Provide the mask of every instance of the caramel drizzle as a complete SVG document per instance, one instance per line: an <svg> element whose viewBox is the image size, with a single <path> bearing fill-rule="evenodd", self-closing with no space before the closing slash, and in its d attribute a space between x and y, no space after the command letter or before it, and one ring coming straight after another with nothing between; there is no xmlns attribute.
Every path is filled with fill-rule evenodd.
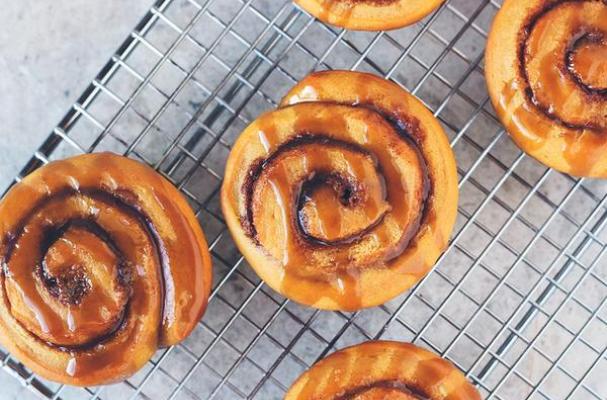
<svg viewBox="0 0 607 400"><path fill-rule="evenodd" d="M340 174L332 172L321 172L315 174L311 179L306 181L301 185L297 209L299 210L297 223L296 226L299 232L299 235L309 242L322 246L332 246L347 245L356 242L365 235L370 232L384 220L386 212L382 213L379 218L367 227L348 236L329 241L311 235L305 228L305 217L301 211L305 203L309 193L311 193L319 186L328 184L333 187L334 191L339 193L340 202L344 205L350 207L355 207L360 201L362 189L351 179ZM380 167L376 165L379 174L381 174Z"/></svg>
<svg viewBox="0 0 607 400"><path fill-rule="evenodd" d="M166 287L166 279L171 279L168 256L162 240L152 221L135 200L136 196L128 191L122 190L111 193L97 188L87 188L78 190L68 189L46 197L32 208L19 222L16 229L7 233L3 241L4 253L0 261L2 265L2 272L0 276L2 280L11 273L7 268L19 240L23 234L28 221L50 202L57 199L61 200L76 195L83 195L91 198L117 207L138 221L146 232L161 264L162 274L163 294ZM127 267L127 263L111 236L92 219L77 218L65 221L58 225L47 227L40 245L42 256L62 234L71 226L77 226L85 229L94 234L110 247L119 260L117 281L123 286L127 285L130 280L130 272ZM87 343L74 346L65 346L46 341L29 332L35 339L61 351L70 353L90 350L95 347L108 341L119 331L124 327L129 313L129 300L124 309L114 328ZM36 272L40 274L47 290L53 295L51 278L45 273L46 269L41 259L35 265ZM168 296L165 296L162 314L164 319L166 315ZM1 284L7 302L6 284ZM10 300L8 305L10 310Z"/></svg>
<svg viewBox="0 0 607 400"><path fill-rule="evenodd" d="M253 217L253 196L256 184L264 169L271 165L280 155L295 149L299 146L309 144L316 144L339 147L371 157L376 158L370 152L354 144L330 138L321 134L302 132L290 140L282 144L271 154L267 158L257 160L250 168L242 188L245 199L245 214L241 219L241 224L245 232L256 244L260 245ZM401 139L406 141L414 150L422 167L423 179L423 188L420 215L404 234L401 243L399 254L407 248L410 242L418 233L428 214L428 201L432 193L432 185L427 165L417 141L409 133L409 129L418 129L410 123L393 117L372 104L361 104L354 105L357 107L363 107L379 114L392 125ZM385 216L384 213L379 219L366 228L347 237L332 241L320 240L308 234L303 227L300 217L295 225L298 233L305 243L311 246L339 246L351 244L360 240L380 224ZM316 184L327 184L327 178L331 178L344 181L344 177L336 177L329 172L320 171L319 178L322 182L317 181L313 178L300 184L297 204L291 205L299 210L304 199L305 190ZM376 164L377 171L381 176L381 167ZM349 183L354 190L355 184L347 182L340 183ZM351 104L331 103L336 104L352 106ZM397 253L392 258L398 257Z"/></svg>
<svg viewBox="0 0 607 400"><path fill-rule="evenodd" d="M374 389L382 389L398 391L419 400L430 400L430 397L422 391L398 380L386 380L382 381L378 381L367 385L356 387L347 391L347 392L333 398L333 400L351 400L361 395Z"/></svg>
<svg viewBox="0 0 607 400"><path fill-rule="evenodd" d="M526 65L528 56L527 47L528 41L533 30L542 17L563 4L572 3L582 3L593 0L557 0L541 9L530 17L528 22L524 26L519 35L518 62L519 72L523 80L525 87L523 92L529 103L533 106L548 118L567 128L575 130L582 130L586 129L600 131L600 129L591 123L581 124L575 124L565 121L557 115L547 106L541 103L536 97L531 87L528 73L526 69ZM590 32L582 32L580 35L572 40L565 54L563 72L575 82L587 93L602 97L607 97L607 89L596 89L589 87L582 81L580 76L575 71L572 60L574 51L582 39L588 40L597 35ZM607 0L594 0L595 1L601 2L607 5Z"/></svg>
<svg viewBox="0 0 607 400"><path fill-rule="evenodd" d="M106 231L92 219L76 218L78 219L72 219L58 226L50 226L46 228L40 246L40 255L46 254L53 244L59 240L68 229L75 227L81 228L93 233L95 236L100 238L112 251L117 256L118 260L117 268L118 274L117 279L122 287L127 287L130 280L130 274L126 266L125 257L107 231ZM70 288L73 289L63 294L59 279L50 275L45 260L40 260L36 265L36 271L47 288L52 295L57 298L65 305L79 305L82 298L90 289L90 282L86 282L79 276L77 266L74 266L76 270L67 277L78 286ZM10 255L5 262L10 262Z"/></svg>
<svg viewBox="0 0 607 400"><path fill-rule="evenodd" d="M280 155L295 149L301 145L314 144L337 147L359 153L365 156L372 157L371 153L351 143L333 139L322 135L307 133L303 133L280 145L269 157L264 160L256 162L251 168L243 188L246 204L246 215L243 221L243 225L248 235L259 244L253 216L253 195L256 183L265 168L272 164ZM346 178L327 172L320 172L310 179L300 183L299 195L295 196L300 200L294 205L299 211L305 199L305 193L312 190L316 185L325 184L332 180L336 183L348 185L351 189L355 189L355 184L351 182L346 182ZM333 246L353 243L361 238L383 220L382 216L375 224L348 237L332 241L323 241L308 234L303 226L303 221L299 217L296 226L299 234L307 243L312 245ZM378 174L382 174L380 167L376 165ZM351 194L356 195L356 190Z"/></svg>

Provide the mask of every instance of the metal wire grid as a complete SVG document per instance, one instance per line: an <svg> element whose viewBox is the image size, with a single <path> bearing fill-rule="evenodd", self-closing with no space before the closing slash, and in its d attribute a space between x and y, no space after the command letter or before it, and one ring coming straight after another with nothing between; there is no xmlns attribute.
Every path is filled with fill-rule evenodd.
<svg viewBox="0 0 607 400"><path fill-rule="evenodd" d="M452 360L478 386L484 397L494 399L606 399L607 335L607 207L607 185L599 181L579 180L548 170L521 153L508 139L489 106L482 75L482 56L489 23L500 4L489 0L451 0L417 26L388 33L347 32L321 24L287 0L161 0L156 3L28 163L16 181L47 161L85 152L111 150L147 162L173 182L191 202L211 244L216 278L210 306L203 320L185 343L159 352L137 376L114 386L81 389L57 385L40 379L0 349L1 364L35 392L49 399L280 399L297 375L334 350L370 339L385 338L416 342ZM261 283L236 250L219 211L218 193L226 157L235 138L260 112L273 108L288 88L312 70L333 68L368 70L392 79L421 98L446 127L458 159L461 196L458 223L452 244L435 269L411 291L381 307L356 313L322 312L292 304Z"/></svg>

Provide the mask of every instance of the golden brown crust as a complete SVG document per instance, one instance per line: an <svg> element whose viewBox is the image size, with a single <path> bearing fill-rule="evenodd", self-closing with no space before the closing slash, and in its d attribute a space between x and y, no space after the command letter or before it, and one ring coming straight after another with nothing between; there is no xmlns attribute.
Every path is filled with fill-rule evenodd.
<svg viewBox="0 0 607 400"><path fill-rule="evenodd" d="M416 400L422 399L435 400L480 400L480 394L452 364L433 353L410 344L387 341L374 341L344 349L333 354L319 362L297 379L286 395L285 400L356 400L389 399Z"/></svg>
<svg viewBox="0 0 607 400"><path fill-rule="evenodd" d="M440 6L445 0L294 0L297 4L320 20L324 22L348 29L373 31L397 29L414 23L422 19Z"/></svg>
<svg viewBox="0 0 607 400"><path fill-rule="evenodd" d="M0 278L0 342L25 365L44 378L71 385L88 386L111 383L132 375L148 361L159 347L169 346L182 340L193 330L206 308L211 286L211 262L206 241L195 216L186 201L171 184L150 168L136 161L108 153L84 155L48 164L34 172L12 188L0 204L0 252L3 268Z"/></svg>
<svg viewBox="0 0 607 400"><path fill-rule="evenodd" d="M576 176L607 177L607 39L607 2L603 0L532 0L528 1L506 0L495 19L489 38L486 55L486 75L489 92L498 116L519 147L545 165Z"/></svg>
<svg viewBox="0 0 607 400"><path fill-rule="evenodd" d="M352 310L379 305L407 290L427 273L447 246L456 217L458 192L455 160L448 141L436 119L420 102L395 84L370 74L340 71L313 74L296 86L284 99L283 108L263 115L245 130L234 146L228 160L222 192L222 206L228 226L240 250L262 279L271 287L295 301L322 309Z"/></svg>

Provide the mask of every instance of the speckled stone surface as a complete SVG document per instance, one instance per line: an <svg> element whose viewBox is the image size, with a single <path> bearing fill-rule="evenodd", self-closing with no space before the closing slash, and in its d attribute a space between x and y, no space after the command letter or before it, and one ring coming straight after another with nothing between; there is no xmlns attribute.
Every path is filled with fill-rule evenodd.
<svg viewBox="0 0 607 400"><path fill-rule="evenodd" d="M0 68L0 192L5 189L64 114L135 25L152 3L152 0L57 0L53 1L21 0L3 2L0 14ZM19 384L17 380L0 369L0 399L5 400L28 400L37 398L33 393Z"/></svg>
<svg viewBox="0 0 607 400"><path fill-rule="evenodd" d="M0 174L0 190L3 191L15 175L56 125L68 109L151 5L153 0L58 0L54 1L21 0L3 2L0 17L0 83Z"/></svg>

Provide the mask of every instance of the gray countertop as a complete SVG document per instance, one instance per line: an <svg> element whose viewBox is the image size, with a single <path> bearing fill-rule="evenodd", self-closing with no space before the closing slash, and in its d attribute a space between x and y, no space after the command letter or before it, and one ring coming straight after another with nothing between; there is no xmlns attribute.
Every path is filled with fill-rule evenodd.
<svg viewBox="0 0 607 400"><path fill-rule="evenodd" d="M0 19L0 74L0 120L2 124L0 148L0 190L4 189L63 116L69 107L78 97L151 5L153 0L59 0L53 1L21 0L3 2Z"/></svg>
<svg viewBox="0 0 607 400"><path fill-rule="evenodd" d="M150 6L153 0L57 0L53 1L21 0L3 2L0 17L0 81L0 120L2 124L0 148L0 191L4 190L80 94ZM32 392L24 388L4 371L0 369L0 386L2 390L2 400L27 400L36 398Z"/></svg>

